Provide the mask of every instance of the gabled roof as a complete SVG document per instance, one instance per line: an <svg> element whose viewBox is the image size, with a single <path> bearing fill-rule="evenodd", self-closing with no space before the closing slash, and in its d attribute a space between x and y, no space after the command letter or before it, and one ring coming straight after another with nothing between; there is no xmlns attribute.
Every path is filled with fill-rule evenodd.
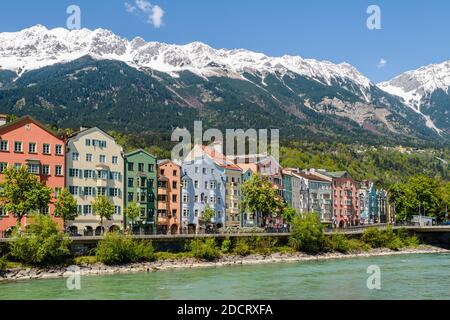
<svg viewBox="0 0 450 320"><path fill-rule="evenodd" d="M195 155L194 150L195 148L199 148L202 153L207 155L208 157L212 159L215 164L222 168L231 170L242 171L242 169L232 161L229 159L224 155L213 148L206 146L200 145L196 145L186 159L191 158Z"/></svg>
<svg viewBox="0 0 450 320"><path fill-rule="evenodd" d="M341 178L346 176L350 177L350 176L347 171L339 171L337 172L326 172L322 173L330 177L335 178Z"/></svg>
<svg viewBox="0 0 450 320"><path fill-rule="evenodd" d="M99 131L112 140L115 141L115 138L113 137L103 130L97 127L90 127L92 128L87 128L83 130L78 131L72 134L68 137L68 139L72 139L75 138L80 135L85 135L83 134L89 133L93 131Z"/></svg>
<svg viewBox="0 0 450 320"><path fill-rule="evenodd" d="M330 183L330 181L316 175L312 174L308 174L301 172L297 173L294 174L301 177L302 177L306 179L315 181L324 182Z"/></svg>
<svg viewBox="0 0 450 320"><path fill-rule="evenodd" d="M157 163L158 166L160 166L164 165L168 163L171 163L176 166L180 167L180 165L179 165L173 161L169 159L161 159L163 160L158 160Z"/></svg>
<svg viewBox="0 0 450 320"><path fill-rule="evenodd" d="M135 150L131 152L125 154L125 157L128 157L139 153L143 153L155 159L156 159L156 156L153 155L143 149L140 148L140 149Z"/></svg>
<svg viewBox="0 0 450 320"><path fill-rule="evenodd" d="M0 135L5 133L9 131L12 127L23 124L32 123L39 127L51 135L57 138L62 140L62 137L52 130L48 128L43 124L32 117L27 115L10 122L2 126L0 126Z"/></svg>

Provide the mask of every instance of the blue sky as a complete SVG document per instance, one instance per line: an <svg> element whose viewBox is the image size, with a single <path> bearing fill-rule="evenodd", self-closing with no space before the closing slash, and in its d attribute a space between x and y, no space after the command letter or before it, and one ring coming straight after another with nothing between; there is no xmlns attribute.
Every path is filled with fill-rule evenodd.
<svg viewBox="0 0 450 320"><path fill-rule="evenodd" d="M353 65L375 82L387 80L405 71L432 63L437 63L450 59L450 42L448 37L450 29L450 1L434 0L371 0L307 0L279 0L275 1L259 0L150 0L151 4L149 14L140 13L134 0L47 0L43 1L27 0L16 1L2 0L0 6L0 31L15 31L40 23L50 28L66 26L68 5L75 4L81 8L81 26L91 29L104 28L131 39L138 35L149 41L160 41L179 44L200 41L217 48L244 48L274 56L289 54L308 58L325 59L336 63L345 61ZM370 30L366 27L367 7L374 4L381 8L381 30ZM159 28L151 24L147 19L156 5L164 12ZM125 2L134 7L134 13L127 12ZM386 62L382 68L379 63L382 58Z"/></svg>

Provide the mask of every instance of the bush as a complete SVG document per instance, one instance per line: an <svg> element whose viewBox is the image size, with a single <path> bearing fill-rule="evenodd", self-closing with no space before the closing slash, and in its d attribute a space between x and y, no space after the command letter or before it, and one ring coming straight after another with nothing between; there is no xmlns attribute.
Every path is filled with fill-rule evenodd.
<svg viewBox="0 0 450 320"><path fill-rule="evenodd" d="M232 246L232 241L230 239L226 239L222 242L221 247L221 251L223 254L227 254L231 252Z"/></svg>
<svg viewBox="0 0 450 320"><path fill-rule="evenodd" d="M276 246L277 246L278 241L279 240L268 237L255 236L257 237L254 237L250 238L251 249L257 253L260 254L266 255L270 254L275 251Z"/></svg>
<svg viewBox="0 0 450 320"><path fill-rule="evenodd" d="M322 252L325 248L325 236L323 230L323 226L320 221L317 214L313 213L311 213L302 218L298 217L294 218L292 225L292 230L291 235L289 239L289 243L294 249L298 251L302 251L308 253L318 253Z"/></svg>
<svg viewBox="0 0 450 320"><path fill-rule="evenodd" d="M116 233L108 233L98 244L96 251L96 258L101 262L108 265L113 265L131 263L151 261L154 260L154 250L151 243L142 241L135 240L130 236L120 235Z"/></svg>
<svg viewBox="0 0 450 320"><path fill-rule="evenodd" d="M402 228L397 230L397 234L400 239L405 247L416 247L420 245L420 243L419 239L415 236L409 236L408 230L404 229L406 228Z"/></svg>
<svg viewBox="0 0 450 320"><path fill-rule="evenodd" d="M3 258L0 258L0 273L6 272L8 268L8 262L5 257L1 257Z"/></svg>
<svg viewBox="0 0 450 320"><path fill-rule="evenodd" d="M175 253L169 252L156 252L155 255L155 259L159 261L165 261L170 260L172 261L179 260L187 258L192 257L192 254L188 252Z"/></svg>
<svg viewBox="0 0 450 320"><path fill-rule="evenodd" d="M209 261L213 261L220 257L221 253L218 247L217 247L215 239L211 238L204 241L199 239L192 240L189 245L189 249L194 257L198 259L208 260Z"/></svg>
<svg viewBox="0 0 450 320"><path fill-rule="evenodd" d="M383 236L382 231L377 228L372 227L365 230L364 230L361 240L371 246L373 248L381 248L385 246L385 239Z"/></svg>
<svg viewBox="0 0 450 320"><path fill-rule="evenodd" d="M241 239L238 239L235 245L234 252L236 254L242 256L247 256L251 253L251 249L246 239L239 238Z"/></svg>
<svg viewBox="0 0 450 320"><path fill-rule="evenodd" d="M398 250L404 247L413 247L419 245L419 240L414 236L409 236L407 229L399 229L396 234L391 226L388 226L385 230L381 230L374 228L370 228L364 231L362 238L362 240L373 248L388 248L392 250Z"/></svg>
<svg viewBox="0 0 450 320"><path fill-rule="evenodd" d="M69 246L70 242L69 238L60 231L58 225L54 222L50 216L42 215L32 215L29 219L30 224L20 236L16 230L12 235L17 238L11 242L10 253L13 258L26 264L33 265L38 265L57 264L62 262L70 255Z"/></svg>
<svg viewBox="0 0 450 320"><path fill-rule="evenodd" d="M73 261L75 265L90 265L94 264L98 262L96 256L82 256L74 258L74 261Z"/></svg>
<svg viewBox="0 0 450 320"><path fill-rule="evenodd" d="M344 253L348 253L350 250L350 245L348 240L344 234L339 233L335 233L329 239L328 244L328 248L332 251L334 251Z"/></svg>

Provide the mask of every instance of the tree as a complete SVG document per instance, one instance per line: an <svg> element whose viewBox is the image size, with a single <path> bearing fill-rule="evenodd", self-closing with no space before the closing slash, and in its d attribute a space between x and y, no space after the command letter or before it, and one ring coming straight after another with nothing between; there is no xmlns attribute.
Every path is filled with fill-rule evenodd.
<svg viewBox="0 0 450 320"><path fill-rule="evenodd" d="M297 214L296 210L293 207L289 206L285 206L282 211L282 215L285 220L286 220L290 225Z"/></svg>
<svg viewBox="0 0 450 320"><path fill-rule="evenodd" d="M0 194L0 202L7 212L15 214L19 225L26 214L37 211L48 206L51 199L52 189L41 183L36 176L28 172L26 167L21 167L20 169L10 168L4 172L4 180L0 185L1 189Z"/></svg>
<svg viewBox="0 0 450 320"><path fill-rule="evenodd" d="M251 212L255 212L258 214L262 214L264 219L264 217L281 211L284 205L280 196L278 195L276 190L268 179L257 174L255 174L242 185L243 203L242 201L243 208Z"/></svg>
<svg viewBox="0 0 450 320"><path fill-rule="evenodd" d="M94 214L100 216L102 229L102 235L103 233L103 221L106 217L106 219L110 219L113 215L115 210L114 206L109 200L106 196L98 196L91 202Z"/></svg>
<svg viewBox="0 0 450 320"><path fill-rule="evenodd" d="M325 247L326 242L325 237L323 230L323 226L317 214L315 213L310 213L301 218L299 217L294 217L291 235L289 239L289 243L295 250L302 251L308 253L319 253L323 251Z"/></svg>
<svg viewBox="0 0 450 320"><path fill-rule="evenodd" d="M51 217L43 215L33 214L28 220L29 224L24 233L18 233L17 230L14 234L15 240L10 243L10 251L12 256L19 261L32 265L54 264L62 262L70 255L69 247L70 241L68 237L61 232L57 223L53 221Z"/></svg>
<svg viewBox="0 0 450 320"><path fill-rule="evenodd" d="M130 220L131 224L131 228L133 229L134 224L136 220L140 217L141 211L140 204L133 202L131 202L128 207L128 208L125 209L125 216Z"/></svg>
<svg viewBox="0 0 450 320"><path fill-rule="evenodd" d="M55 214L61 217L64 223L64 230L66 229L66 225L67 221L74 221L78 215L77 204L76 200L73 196L68 190L64 188L59 195L55 203Z"/></svg>
<svg viewBox="0 0 450 320"><path fill-rule="evenodd" d="M201 219L205 225L205 228L209 223L210 225L211 221L215 216L215 211L208 205L206 205L204 211L203 211Z"/></svg>

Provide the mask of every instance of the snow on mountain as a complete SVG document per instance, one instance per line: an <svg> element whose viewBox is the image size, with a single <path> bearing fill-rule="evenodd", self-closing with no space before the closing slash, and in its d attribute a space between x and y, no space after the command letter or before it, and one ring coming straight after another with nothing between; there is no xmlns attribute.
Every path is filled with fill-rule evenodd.
<svg viewBox="0 0 450 320"><path fill-rule="evenodd" d="M136 68L149 68L176 76L178 72L188 70L203 77L218 76L224 76L242 79L244 73L257 74L263 78L269 74L289 75L294 74L305 76L327 85L338 83L345 86L352 82L358 89L356 93L366 100L370 101L370 89L374 84L352 66L346 63L336 64L326 61L319 61L312 59L304 59L298 56L269 57L263 54L241 49L234 50L214 49L203 43L196 42L185 45L173 45L156 42L146 42L141 38L136 38L131 41L120 37L110 31L102 29L91 30L85 29L69 31L63 28L49 30L42 25L38 25L18 32L9 32L0 33L0 69L13 70L20 75L27 71L37 69L58 63L70 62L88 54L97 59L109 59L122 61Z"/></svg>
<svg viewBox="0 0 450 320"><path fill-rule="evenodd" d="M421 108L427 104L432 93L440 89L448 94L450 86L450 60L439 64L434 64L422 67L416 70L406 72L389 81L378 84L379 88L393 95L400 97L405 104L409 106L418 113L423 114ZM441 132L441 130L436 127L430 117L426 115L424 115L427 121L427 125L437 131Z"/></svg>

